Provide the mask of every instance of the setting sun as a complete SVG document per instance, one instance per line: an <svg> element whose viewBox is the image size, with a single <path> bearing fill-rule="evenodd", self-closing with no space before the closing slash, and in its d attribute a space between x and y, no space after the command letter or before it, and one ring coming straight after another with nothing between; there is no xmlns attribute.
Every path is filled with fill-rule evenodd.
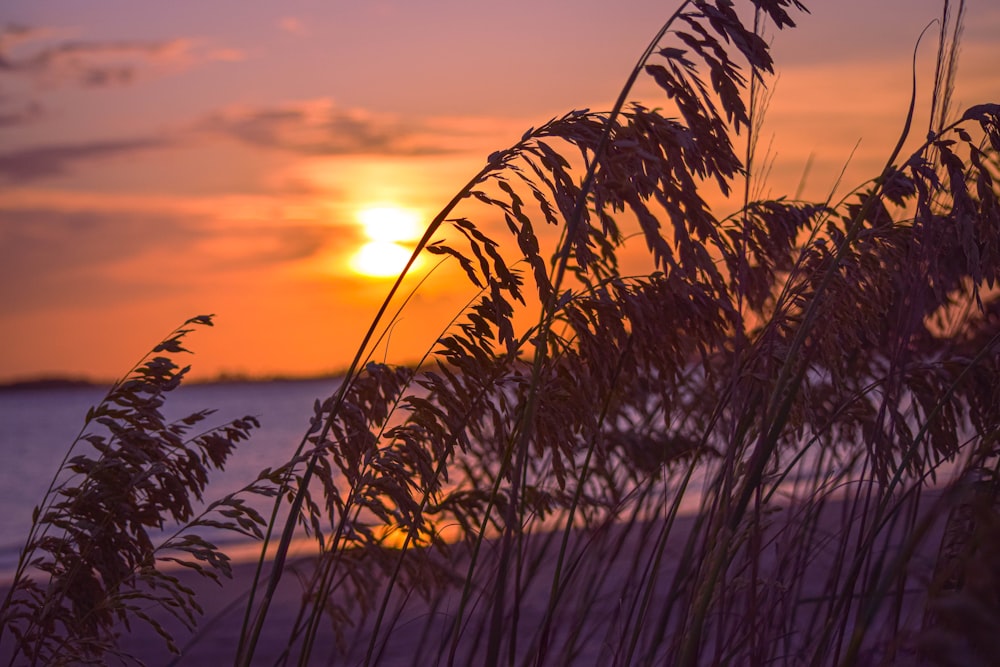
<svg viewBox="0 0 1000 667"><path fill-rule="evenodd" d="M366 235L374 242L396 243L417 240L423 231L420 226L421 216L415 211L395 206L381 205L364 208L357 213L358 220L364 228Z"/></svg>
<svg viewBox="0 0 1000 667"><path fill-rule="evenodd" d="M352 263L354 270L361 274L372 277L392 277L398 275L406 265L413 251L411 243L417 240L422 232L420 214L415 211L391 205L380 205L363 208L358 212L357 219L370 241L361 247L354 256ZM413 266L419 266L419 262Z"/></svg>
<svg viewBox="0 0 1000 667"><path fill-rule="evenodd" d="M403 270L413 251L398 243L374 241L366 244L355 254L352 264L355 270L364 275L374 277L395 277Z"/></svg>

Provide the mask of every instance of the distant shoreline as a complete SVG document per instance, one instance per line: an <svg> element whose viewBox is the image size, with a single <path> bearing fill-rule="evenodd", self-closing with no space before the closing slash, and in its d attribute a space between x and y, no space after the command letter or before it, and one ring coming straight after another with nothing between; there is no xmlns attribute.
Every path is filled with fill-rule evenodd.
<svg viewBox="0 0 1000 667"><path fill-rule="evenodd" d="M96 388L110 384L87 379L52 377L50 378L41 378L0 383L0 391L41 391L82 388Z"/></svg>
<svg viewBox="0 0 1000 667"><path fill-rule="evenodd" d="M52 391L70 389L109 388L116 380L96 380L84 378L64 377L57 376L0 382L0 392L29 391ZM185 386L211 386L233 384L255 384L278 383L331 381L343 378L343 373L335 373L312 376L266 376L262 377L222 375L206 379L191 379L184 382Z"/></svg>

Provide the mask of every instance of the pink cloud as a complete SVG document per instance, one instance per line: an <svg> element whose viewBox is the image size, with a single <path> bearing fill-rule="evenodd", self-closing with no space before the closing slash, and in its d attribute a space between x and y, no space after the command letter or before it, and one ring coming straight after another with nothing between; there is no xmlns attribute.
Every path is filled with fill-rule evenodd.
<svg viewBox="0 0 1000 667"><path fill-rule="evenodd" d="M160 41L125 40L103 41L91 41L79 39L52 39L61 33L53 29L18 26L6 26L0 30L0 73L26 76L43 86L75 85L94 88L129 84L152 71L184 69L202 62L219 61L238 61L245 57L239 49L215 47L194 40L182 38Z"/></svg>
<svg viewBox="0 0 1000 667"><path fill-rule="evenodd" d="M299 18L291 16L286 16L279 20L278 25L281 30L288 33L296 35L303 35L308 33L307 29L304 23Z"/></svg>

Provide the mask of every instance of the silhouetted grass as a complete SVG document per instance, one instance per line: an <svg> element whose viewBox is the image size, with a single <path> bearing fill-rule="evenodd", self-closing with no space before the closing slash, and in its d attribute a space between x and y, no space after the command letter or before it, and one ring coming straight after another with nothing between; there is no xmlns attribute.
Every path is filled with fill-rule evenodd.
<svg viewBox="0 0 1000 667"><path fill-rule="evenodd" d="M347 665L403 657L411 664L677 664L992 664L1000 635L998 464L1000 204L997 185L1000 104L978 104L954 119L948 109L963 4L944 3L930 127L915 131L913 103L885 169L840 201L756 200L753 159L764 78L773 68L763 29L792 27L798 1L757 0L742 15L722 1L681 3L643 54L610 112L574 111L529 131L514 147L495 153L430 224L417 249L455 260L478 293L415 369L371 362L403 279L393 287L336 394L317 403L311 425L290 461L255 480L246 491L274 494L273 514L263 520L234 498L225 501L232 527L261 536L275 559L261 558L247 603L236 664L252 665L297 525L314 536L320 553L304 578L302 607L288 633L282 664L312 664L321 633L333 633ZM115 646L107 628L135 611L115 606L116 617L78 613L81 576L104 606L144 572L174 587L167 605L193 623L196 600L159 570L139 526L169 518L190 520L185 499L203 492L202 472L225 458L196 456L163 479L179 487L162 503L125 508L116 534L73 541L86 510L76 489L103 488L92 463L70 458L63 467L95 481L54 485L42 506L22 562L40 549L52 556L35 564L52 577L48 594L21 569L3 614L20 654L39 661L94 656ZM628 102L635 81L650 76L665 94L663 111ZM617 264L624 248L638 244L648 252L649 269L627 276ZM743 199L736 213L720 219L705 202L711 189ZM225 559L209 545L190 537L188 556L224 571ZM123 445L103 456L126 458L146 446L129 433L111 430ZM88 557L106 547L121 555L112 572ZM172 369L154 376L155 397L181 379ZM503 217L505 233L477 223L472 212ZM224 434L226 444L242 439L251 424L242 421ZM48 530L67 531L58 549L41 540ZM144 488L146 473L131 473L122 488ZM155 413L160 404L140 403L126 409ZM155 420L143 433L174 433Z"/></svg>

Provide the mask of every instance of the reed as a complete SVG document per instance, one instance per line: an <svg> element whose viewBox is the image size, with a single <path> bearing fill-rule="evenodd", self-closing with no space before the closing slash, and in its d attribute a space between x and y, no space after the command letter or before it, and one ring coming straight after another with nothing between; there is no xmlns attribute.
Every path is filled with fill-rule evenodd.
<svg viewBox="0 0 1000 667"><path fill-rule="evenodd" d="M169 564L182 566L215 581L231 572L228 556L198 532L204 528L220 528L254 538L261 537L262 518L244 499L248 494L273 494L268 484L257 481L199 509L211 469L222 469L235 446L248 438L258 422L252 415L200 432L191 431L214 412L203 410L169 423L160 411L168 394L179 386L190 367L179 367L173 358L187 351L183 340L193 326L212 326L211 315L191 319L164 339L87 413L83 427L67 451L39 505L33 510L33 523L4 600L0 624L0 639L12 638L13 650L3 652L13 664L105 664L110 656L126 657L118 652L117 636L136 622L148 623L163 637L171 651L179 650L163 624L163 613L192 629L201 610L193 589L171 571Z"/></svg>
<svg viewBox="0 0 1000 667"><path fill-rule="evenodd" d="M253 665L297 526L316 538L318 555L303 577L302 607L288 628L281 664L313 664L327 632L339 646L335 662L368 665L404 655L416 665L701 664L992 664L1000 622L998 443L1000 219L1000 104L980 104L954 116L949 109L964 4L944 2L929 127L914 129L916 84L897 144L880 172L841 200L761 199L754 155L765 87L774 67L763 31L794 27L795 0L755 0L739 11L729 2L682 1L640 58L610 112L573 111L527 131L516 145L496 153L431 222L416 250L456 262L477 294L415 367L399 367L370 361L396 317L389 314L403 283L394 285L335 395L316 403L313 419L289 462L263 473L242 492L274 495L273 513L263 519L237 497L222 501L228 527L261 537L263 549L247 602L235 665ZM171 471L185 493L110 521L124 528L113 537L73 538L89 505L81 490L101 487L100 464L71 457L62 465L88 481L52 485L22 559L53 577L47 592L22 575L7 597L3 619L21 655L42 662L115 650L110 624L137 612L111 604L144 573L175 586L169 600L146 596L194 621L197 601L159 569L139 525L192 517L179 498L202 495L204 470L224 465L224 456L201 456ZM225 570L225 557L193 536L179 545L203 574ZM650 77L664 93L663 110L628 101L639 77ZM83 579L112 614L76 614ZM184 372L151 374L147 364L137 372L160 397ZM113 429L122 447L101 454L116 463L146 445ZM737 201L735 214L719 217L706 203L712 189ZM163 435L177 429L155 421L146 428L175 452L199 449ZM224 451L247 435L253 422L241 420L221 434ZM156 410L160 404L130 404L98 423ZM125 556L112 572L89 555L109 549ZM506 221L505 235L488 232L490 215ZM50 530L66 531L57 549L44 541ZM646 253L645 268L634 270L637 245Z"/></svg>

